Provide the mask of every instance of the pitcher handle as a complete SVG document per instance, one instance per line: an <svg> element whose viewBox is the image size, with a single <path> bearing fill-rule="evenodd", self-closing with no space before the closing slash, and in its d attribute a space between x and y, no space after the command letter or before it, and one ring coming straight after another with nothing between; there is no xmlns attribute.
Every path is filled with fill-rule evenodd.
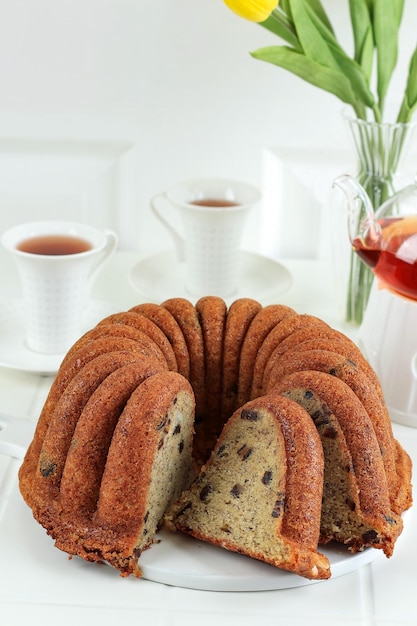
<svg viewBox="0 0 417 626"><path fill-rule="evenodd" d="M167 228L173 239L177 253L178 259L180 262L185 261L185 241L178 227L174 225L176 218L175 212L167 198L165 192L154 196L150 201L151 207L156 216L164 225ZM158 201L162 199L162 203Z"/></svg>

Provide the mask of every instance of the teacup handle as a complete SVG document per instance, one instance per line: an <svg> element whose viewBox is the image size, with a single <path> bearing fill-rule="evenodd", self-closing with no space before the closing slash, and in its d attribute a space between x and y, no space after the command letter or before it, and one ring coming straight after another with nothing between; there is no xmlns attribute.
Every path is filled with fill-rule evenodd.
<svg viewBox="0 0 417 626"><path fill-rule="evenodd" d="M106 238L106 244L97 257L96 261L93 265L88 278L88 284L91 288L91 286L98 274L101 269L103 264L111 255L115 251L118 244L118 237L113 231L109 230L105 230L104 234Z"/></svg>
<svg viewBox="0 0 417 626"><path fill-rule="evenodd" d="M151 207L158 218L165 226L172 236L176 248L179 261L185 261L185 243L183 235L180 233L180 229L174 225L177 220L177 217L174 210L165 193L161 193L154 196L150 201Z"/></svg>

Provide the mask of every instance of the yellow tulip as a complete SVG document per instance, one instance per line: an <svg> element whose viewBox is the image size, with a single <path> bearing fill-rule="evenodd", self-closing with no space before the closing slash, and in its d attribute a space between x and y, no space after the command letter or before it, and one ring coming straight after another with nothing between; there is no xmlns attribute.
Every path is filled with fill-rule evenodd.
<svg viewBox="0 0 417 626"><path fill-rule="evenodd" d="M250 21L257 22L263 22L268 18L273 10L277 7L279 0L224 0L225 4L236 14Z"/></svg>

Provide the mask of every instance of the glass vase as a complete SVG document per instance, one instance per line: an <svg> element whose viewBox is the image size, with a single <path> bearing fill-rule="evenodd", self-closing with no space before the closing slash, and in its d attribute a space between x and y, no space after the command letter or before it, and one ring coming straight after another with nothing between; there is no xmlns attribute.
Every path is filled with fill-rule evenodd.
<svg viewBox="0 0 417 626"><path fill-rule="evenodd" d="M356 178L366 191L375 210L398 190L395 188L400 165L415 125L411 123L380 123L351 118L347 120L355 149L358 164ZM362 262L357 254L352 250L350 254L350 262L346 308L346 321L360 325L365 311L374 277L370 268ZM361 215L360 220L364 219L366 215Z"/></svg>

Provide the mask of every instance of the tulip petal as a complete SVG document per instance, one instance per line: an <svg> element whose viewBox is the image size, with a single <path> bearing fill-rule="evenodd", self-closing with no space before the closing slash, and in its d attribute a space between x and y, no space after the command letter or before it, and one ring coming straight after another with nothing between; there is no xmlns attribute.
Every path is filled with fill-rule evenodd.
<svg viewBox="0 0 417 626"><path fill-rule="evenodd" d="M266 20L278 4L278 0L224 0L225 4L236 14L250 21L257 22L262 22Z"/></svg>

